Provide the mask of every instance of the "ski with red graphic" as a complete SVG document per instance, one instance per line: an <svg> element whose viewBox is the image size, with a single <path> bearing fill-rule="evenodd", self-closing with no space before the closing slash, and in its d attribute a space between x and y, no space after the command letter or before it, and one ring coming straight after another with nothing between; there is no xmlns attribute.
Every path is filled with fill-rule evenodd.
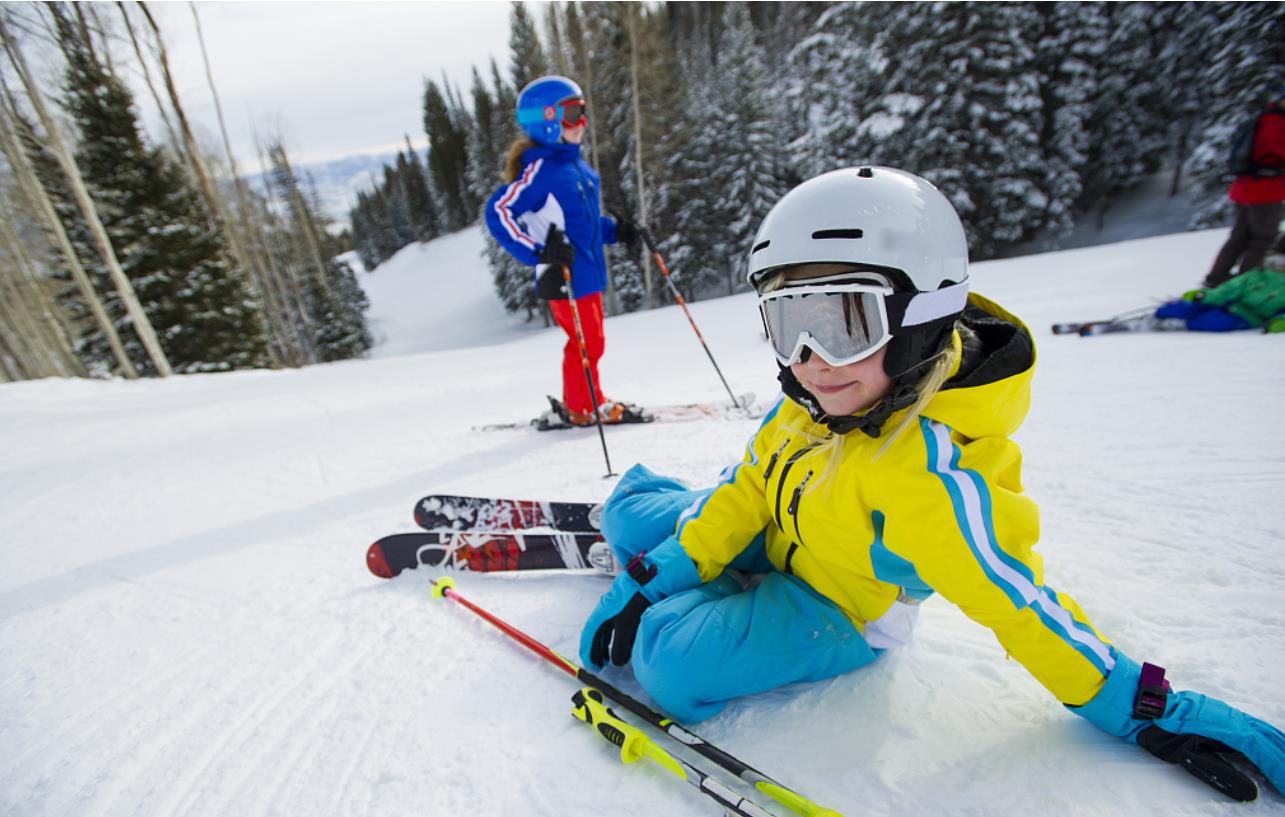
<svg viewBox="0 0 1285 817"><path fill-rule="evenodd" d="M471 531L429 531L388 535L374 542L367 551L367 567L373 574L382 578L392 578L404 571L423 565L454 570L480 572L562 569L596 569L608 574L620 572L609 547L599 533L571 532Z"/></svg>

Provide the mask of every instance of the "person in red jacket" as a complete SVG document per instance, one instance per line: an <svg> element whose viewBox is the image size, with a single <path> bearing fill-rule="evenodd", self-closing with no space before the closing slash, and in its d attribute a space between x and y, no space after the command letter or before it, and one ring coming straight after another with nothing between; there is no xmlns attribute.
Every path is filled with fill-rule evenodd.
<svg viewBox="0 0 1285 817"><path fill-rule="evenodd" d="M1251 153L1255 170L1253 174L1237 176L1229 188L1229 197L1235 205L1235 218L1231 233L1216 258L1202 285L1206 288L1216 287L1232 277L1231 269L1239 261L1238 273L1262 266L1266 254L1276 236L1281 218L1285 211L1285 93L1273 100L1259 118Z"/></svg>

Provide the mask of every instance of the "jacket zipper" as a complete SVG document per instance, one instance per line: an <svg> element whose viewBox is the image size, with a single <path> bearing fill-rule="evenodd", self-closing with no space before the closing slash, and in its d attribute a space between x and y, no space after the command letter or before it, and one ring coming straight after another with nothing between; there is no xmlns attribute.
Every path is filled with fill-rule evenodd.
<svg viewBox="0 0 1285 817"><path fill-rule="evenodd" d="M798 542L802 543L802 538L799 526L799 514L798 514L801 498L807 484L813 475L813 471L809 470L803 479L795 489L792 495L791 501L787 509L787 513L793 517L794 526L796 533L796 538Z"/></svg>
<svg viewBox="0 0 1285 817"><path fill-rule="evenodd" d="M781 500L786 479L791 468L802 456L820 444L821 443L814 443L804 447L790 456L788 460L784 464L777 490L775 508L775 516L778 527L784 534L784 528L781 513Z"/></svg>
<svg viewBox="0 0 1285 817"><path fill-rule="evenodd" d="M577 190L580 195L587 216L593 216L593 210L590 206L588 191L589 185L577 161L575 168L579 181L577 185ZM603 267L596 250L601 244L600 238L601 228L601 215L597 219L593 219L592 233L593 239L590 245L591 255L595 261L596 270Z"/></svg>
<svg viewBox="0 0 1285 817"><path fill-rule="evenodd" d="M765 482L769 480L780 455L789 443L788 437L774 453L773 453L765 470L764 475Z"/></svg>

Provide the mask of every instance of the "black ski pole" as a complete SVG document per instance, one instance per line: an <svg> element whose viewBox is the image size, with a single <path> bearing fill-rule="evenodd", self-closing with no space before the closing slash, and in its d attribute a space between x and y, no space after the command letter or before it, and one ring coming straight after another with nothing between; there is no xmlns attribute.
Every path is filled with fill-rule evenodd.
<svg viewBox="0 0 1285 817"><path fill-rule="evenodd" d="M729 395L732 401L733 406L746 410L749 406L742 406L740 402L728 384L711 351L696 324L687 306L683 297L673 282L666 264L654 243L647 228L640 226L638 230L659 268L671 292L677 303L682 309Z"/></svg>
<svg viewBox="0 0 1285 817"><path fill-rule="evenodd" d="M585 684L590 685L681 744L714 762L747 784L764 793L802 817L843 817L840 813L815 803L684 728L591 672L580 667L537 640L461 596L454 589L454 580L448 576L430 580L432 597L437 598L445 596L484 620L546 661Z"/></svg>
<svg viewBox="0 0 1285 817"><path fill-rule="evenodd" d="M591 373L584 336L572 283L571 272L568 266L562 265L565 289L571 309L582 365L589 391L590 400L592 405L591 410L595 418L607 468L607 472L604 478L615 476L611 467L599 405L599 396Z"/></svg>

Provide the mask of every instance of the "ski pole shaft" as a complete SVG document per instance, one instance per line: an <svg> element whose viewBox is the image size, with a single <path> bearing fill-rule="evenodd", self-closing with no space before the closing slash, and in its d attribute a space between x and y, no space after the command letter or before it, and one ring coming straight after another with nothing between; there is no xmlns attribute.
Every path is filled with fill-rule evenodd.
<svg viewBox="0 0 1285 817"><path fill-rule="evenodd" d="M819 805L760 772L732 755L692 733L596 675L578 666L538 641L459 595L454 589L454 581L449 576L431 580L433 598L445 596L489 623L534 653L574 678L601 691L609 698L687 747L717 764L735 776L803 817L843 817L837 812Z"/></svg>
<svg viewBox="0 0 1285 817"><path fill-rule="evenodd" d="M679 779L689 783L724 807L727 812L744 817L773 817L773 815L748 798L741 796L721 782L666 751L640 730L623 720L607 706L600 691L586 686L572 696L572 715L587 724L605 740L619 748L621 761L627 765L647 757Z"/></svg>
<svg viewBox="0 0 1285 817"><path fill-rule="evenodd" d="M607 468L606 477L614 476L610 463L601 414L599 409L600 399L592 376L575 294L573 288L570 268L564 264L562 268L566 293L567 294L578 344L581 361L587 384L591 403L591 411L595 418Z"/></svg>
<svg viewBox="0 0 1285 817"><path fill-rule="evenodd" d="M734 406L744 409L749 407L741 406L737 398L728 384L709 347L694 320L681 294L673 282L666 264L654 243L648 230L644 227L640 227L639 232L658 266L667 285L676 302L682 309L722 383L730 396Z"/></svg>

